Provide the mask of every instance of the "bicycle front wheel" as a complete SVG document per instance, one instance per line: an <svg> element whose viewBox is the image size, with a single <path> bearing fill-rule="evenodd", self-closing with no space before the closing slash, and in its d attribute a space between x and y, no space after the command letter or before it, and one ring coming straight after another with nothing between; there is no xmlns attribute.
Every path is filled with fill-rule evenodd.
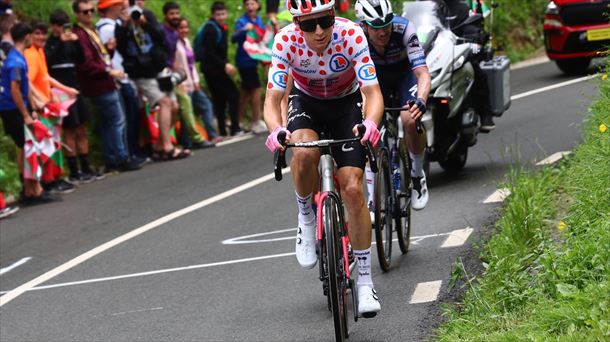
<svg viewBox="0 0 610 342"><path fill-rule="evenodd" d="M394 217L396 229L398 237L398 241L400 249L403 254L407 253L410 245L411 225L411 207L412 181L410 176L411 166L409 155L404 139L401 139L399 143L399 158L401 178L400 185L400 190L394 189L397 191L396 198L395 209L397 214Z"/></svg>
<svg viewBox="0 0 610 342"><path fill-rule="evenodd" d="M393 221L391 195L392 189L388 150L387 148L380 148L378 152L378 171L375 178L374 193L374 216L375 220L374 225L376 243L376 247L378 254L379 265L385 273L389 270L391 261Z"/></svg>
<svg viewBox="0 0 610 342"><path fill-rule="evenodd" d="M339 204L334 197L329 196L324 200L323 207L323 219L328 270L329 284L329 295L331 304L334 323L336 341L344 341L348 336L347 307L347 281L345 273L345 265L341 238L339 234L341 222L339 211Z"/></svg>

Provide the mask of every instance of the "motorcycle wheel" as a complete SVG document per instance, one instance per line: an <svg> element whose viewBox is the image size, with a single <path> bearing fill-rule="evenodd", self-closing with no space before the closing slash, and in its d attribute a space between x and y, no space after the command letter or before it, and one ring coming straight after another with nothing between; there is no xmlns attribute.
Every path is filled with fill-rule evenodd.
<svg viewBox="0 0 610 342"><path fill-rule="evenodd" d="M455 172L461 170L465 166L467 159L468 153L468 149L464 147L463 151L459 150L455 151L448 156L446 160L442 161L439 161L440 166L446 171L451 172Z"/></svg>

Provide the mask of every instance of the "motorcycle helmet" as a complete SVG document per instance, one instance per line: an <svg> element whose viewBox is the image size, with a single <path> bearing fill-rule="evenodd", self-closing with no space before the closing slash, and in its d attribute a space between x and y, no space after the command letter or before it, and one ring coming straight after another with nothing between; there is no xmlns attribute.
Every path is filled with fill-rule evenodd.
<svg viewBox="0 0 610 342"><path fill-rule="evenodd" d="M357 0L355 4L355 13L358 18L374 28L381 28L390 25L394 16L391 4L389 0Z"/></svg>
<svg viewBox="0 0 610 342"><path fill-rule="evenodd" d="M287 6L290 13L295 17L318 13L334 9L335 0L287 0Z"/></svg>

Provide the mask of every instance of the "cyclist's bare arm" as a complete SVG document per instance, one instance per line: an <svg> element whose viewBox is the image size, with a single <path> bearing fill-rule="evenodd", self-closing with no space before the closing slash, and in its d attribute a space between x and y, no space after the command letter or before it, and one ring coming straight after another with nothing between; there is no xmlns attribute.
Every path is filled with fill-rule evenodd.
<svg viewBox="0 0 610 342"><path fill-rule="evenodd" d="M293 85L293 79L291 75L289 73L288 77L286 89L283 97L282 98L281 106L282 126L286 127L287 126L288 106L289 99L289 95L291 92Z"/></svg>
<svg viewBox="0 0 610 342"><path fill-rule="evenodd" d="M272 90L267 90L266 92L264 104L263 115L266 125L270 132L279 127L283 126L282 113L281 107L283 98L285 93L284 91Z"/></svg>
<svg viewBox="0 0 610 342"><path fill-rule="evenodd" d="M418 88L417 93L417 98L421 98L427 101L430 92L431 84L431 79L428 68L427 66L422 66L413 70L414 75L417 79L417 84Z"/></svg>
<svg viewBox="0 0 610 342"><path fill-rule="evenodd" d="M371 120L378 125L381 121L382 116L384 107L382 94L380 88L378 84L371 84L360 88L364 99L367 101L363 101L365 119Z"/></svg>

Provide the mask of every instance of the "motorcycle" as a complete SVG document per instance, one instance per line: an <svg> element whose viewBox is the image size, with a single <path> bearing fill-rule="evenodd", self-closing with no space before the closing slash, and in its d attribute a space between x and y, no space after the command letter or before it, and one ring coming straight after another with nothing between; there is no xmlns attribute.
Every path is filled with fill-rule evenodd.
<svg viewBox="0 0 610 342"><path fill-rule="evenodd" d="M415 25L420 43L426 54L426 60L431 77L431 90L427 105L428 110L423 116L421 121L426 131L427 143L427 157L424 167L428 171L430 161L437 161L445 171L458 171L464 167L467 160L469 147L476 144L480 126L480 115L476 110L474 104L475 96L474 92L475 72L473 64L479 62L473 57L479 53L481 46L471 40L456 36L452 30L463 26L482 22L483 16L479 14L470 15L463 23L452 23L446 6L440 2L430 1L419 1L415 2L406 2L403 9L403 15ZM481 68L489 77L491 103L494 115L498 116L510 106L509 63L507 57L491 58L491 67L486 67L484 63L490 64L490 60L481 62Z"/></svg>

